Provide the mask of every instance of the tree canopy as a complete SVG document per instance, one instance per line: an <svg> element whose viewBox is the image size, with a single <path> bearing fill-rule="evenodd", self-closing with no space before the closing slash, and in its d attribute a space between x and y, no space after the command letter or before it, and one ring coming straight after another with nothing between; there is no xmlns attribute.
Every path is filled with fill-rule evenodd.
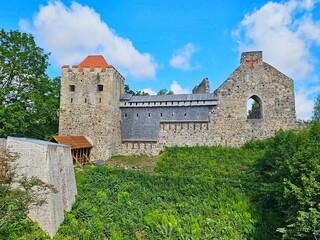
<svg viewBox="0 0 320 240"><path fill-rule="evenodd" d="M313 115L312 119L316 121L320 122L320 93L317 97L317 99L316 99L313 111Z"/></svg>
<svg viewBox="0 0 320 240"><path fill-rule="evenodd" d="M161 89L157 94L158 95L173 95L174 93L170 90L165 89Z"/></svg>
<svg viewBox="0 0 320 240"><path fill-rule="evenodd" d="M49 53L44 53L43 49L37 46L32 35L11 30L8 32L1 28L0 35L0 100L1 104L0 111L0 137L15 136L38 138L44 138L57 133L58 127L59 91L60 83L60 77L50 80L45 71L49 65L48 61L49 57Z"/></svg>

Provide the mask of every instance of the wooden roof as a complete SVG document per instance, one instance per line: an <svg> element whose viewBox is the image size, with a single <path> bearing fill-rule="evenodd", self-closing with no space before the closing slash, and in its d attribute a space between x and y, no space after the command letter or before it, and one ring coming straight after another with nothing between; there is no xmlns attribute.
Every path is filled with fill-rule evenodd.
<svg viewBox="0 0 320 240"><path fill-rule="evenodd" d="M92 148L93 146L86 138L85 136L53 136L50 140L50 142L54 142L65 145L68 145L72 147L72 149L87 148Z"/></svg>

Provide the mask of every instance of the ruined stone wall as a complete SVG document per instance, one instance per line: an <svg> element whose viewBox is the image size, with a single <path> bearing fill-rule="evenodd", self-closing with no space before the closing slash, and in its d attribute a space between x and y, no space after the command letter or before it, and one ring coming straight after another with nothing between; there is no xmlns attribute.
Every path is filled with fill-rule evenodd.
<svg viewBox="0 0 320 240"><path fill-rule="evenodd" d="M224 145L237 146L243 145L246 141L257 138L265 138L273 135L278 129L292 129L296 127L296 122L294 96L293 80L289 78L262 60L262 52L247 52L242 54L240 65L215 92L219 98L218 106L211 114L211 128L214 133L223 136ZM261 119L247 119L247 100L253 97L257 99L261 102Z"/></svg>
<svg viewBox="0 0 320 240"><path fill-rule="evenodd" d="M241 58L240 65L215 92L218 99L218 104L210 108L209 113L209 121L201 123L184 122L170 123L161 123L160 126L158 141L152 145L152 151L150 148L138 147L139 142L124 143L118 146L119 154L157 154L167 146L199 146L203 145L212 146L216 145L227 146L240 146L249 140L254 139L260 139L272 136L277 130L282 129L287 130L296 128L296 123L293 80L289 78L262 60L262 52L247 52L242 54ZM247 102L251 97L260 102L261 108L261 115L260 119L247 119Z"/></svg>
<svg viewBox="0 0 320 240"><path fill-rule="evenodd" d="M82 72L77 67L72 69L66 68L62 68L61 88L60 117L59 124L59 135L66 135L75 136L82 135L87 137L94 147L91 155L92 159L104 159L109 157L114 154L117 145L119 145L121 140L120 119L120 109L119 104L120 95L123 91L124 87L124 78L113 68L108 68L104 71L97 67L93 71L89 68L84 67Z"/></svg>
<svg viewBox="0 0 320 240"><path fill-rule="evenodd" d="M206 78L202 80L200 84L194 87L192 91L192 94L206 93L210 93L210 86L208 78Z"/></svg>

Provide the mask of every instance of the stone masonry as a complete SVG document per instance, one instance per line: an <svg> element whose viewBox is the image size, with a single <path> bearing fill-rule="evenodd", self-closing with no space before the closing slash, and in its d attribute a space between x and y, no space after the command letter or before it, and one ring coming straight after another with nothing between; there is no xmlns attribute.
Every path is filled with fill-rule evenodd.
<svg viewBox="0 0 320 240"><path fill-rule="evenodd" d="M124 79L112 66L107 64L102 56L90 56L77 66L71 69L67 66L63 66L62 72L61 98L59 135L84 135L90 139L94 146L93 159L105 159L116 154L158 154L167 146L195 146L200 145L213 146L217 145L226 146L242 146L247 140L265 138L271 136L279 129L296 129L293 80L283 74L273 67L263 61L261 51L242 53L239 67L211 94L208 79L204 79L200 84L193 89L193 94L187 94L167 96L133 96L129 94L123 93ZM259 106L255 111L253 119L247 119L247 101L252 98ZM99 85L103 85L103 91L99 91Z"/></svg>
<svg viewBox="0 0 320 240"><path fill-rule="evenodd" d="M92 159L102 159L107 158L115 154L117 146L121 143L120 116L120 94L123 93L124 85L124 79L120 73L112 66L107 63L102 56L88 56L85 60L76 66L73 66L71 70L67 65L62 67L60 112L59 125L59 135L68 136L77 136L84 135L94 146L91 153Z"/></svg>

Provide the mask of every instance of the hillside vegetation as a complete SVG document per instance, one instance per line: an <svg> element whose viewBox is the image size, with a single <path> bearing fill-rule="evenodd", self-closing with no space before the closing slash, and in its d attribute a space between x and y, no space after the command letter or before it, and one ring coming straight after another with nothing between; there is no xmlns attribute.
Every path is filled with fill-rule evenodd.
<svg viewBox="0 0 320 240"><path fill-rule="evenodd" d="M320 239L320 123L308 129L299 131L278 132L275 137L266 140L249 142L244 148L204 147L175 147L166 149L161 156L154 159L145 158L146 165L137 157L130 157L125 160L121 157L111 158L111 166L98 167L86 165L83 170L76 169L76 173L78 193L77 200L71 212L65 214L65 220L54 239L229 239ZM23 239L44 238L38 228L28 222L23 233L14 233L17 240L21 235ZM154 170L150 170L156 160L158 163ZM147 166L147 171L143 171L143 166Z"/></svg>

